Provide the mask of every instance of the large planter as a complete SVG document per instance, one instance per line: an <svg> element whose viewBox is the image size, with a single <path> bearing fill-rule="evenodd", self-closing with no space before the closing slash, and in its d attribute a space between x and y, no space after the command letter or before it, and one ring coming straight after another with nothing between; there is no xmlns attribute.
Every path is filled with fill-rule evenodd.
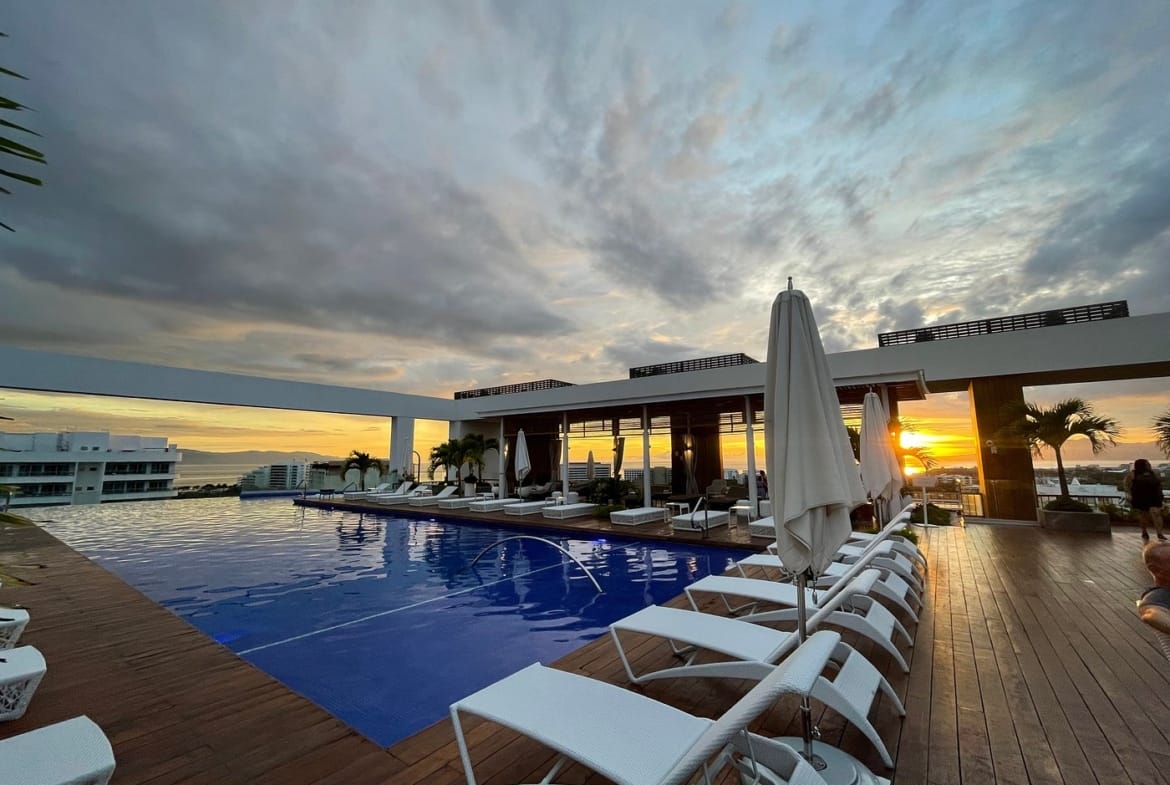
<svg viewBox="0 0 1170 785"><path fill-rule="evenodd" d="M1041 527L1054 530L1099 533L1111 533L1111 526L1109 516L1102 512L1080 512L1047 510L1039 509L1038 516Z"/></svg>

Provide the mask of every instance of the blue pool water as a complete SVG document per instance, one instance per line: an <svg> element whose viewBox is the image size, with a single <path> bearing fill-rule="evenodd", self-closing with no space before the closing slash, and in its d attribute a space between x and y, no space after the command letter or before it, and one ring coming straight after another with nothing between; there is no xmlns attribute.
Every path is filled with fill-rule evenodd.
<svg viewBox="0 0 1170 785"><path fill-rule="evenodd" d="M444 717L450 703L534 661L549 663L606 632L608 624L649 604L667 601L703 575L722 572L743 552L682 544L574 538L554 533L294 507L289 499L208 499L40 509L32 512L45 528L221 643L380 744L388 746ZM521 532L551 538L586 564L605 592L599 595L581 569L547 544L516 540L496 547L469 569L476 554L506 536Z"/></svg>

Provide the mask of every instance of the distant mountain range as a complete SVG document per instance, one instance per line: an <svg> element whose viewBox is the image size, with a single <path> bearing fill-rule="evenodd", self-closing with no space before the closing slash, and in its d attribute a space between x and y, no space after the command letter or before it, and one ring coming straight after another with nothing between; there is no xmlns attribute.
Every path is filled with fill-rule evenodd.
<svg viewBox="0 0 1170 785"><path fill-rule="evenodd" d="M211 452L182 448L183 466L200 465L249 465L258 466L270 464L341 460L338 456L329 456L303 451L290 452L266 451Z"/></svg>

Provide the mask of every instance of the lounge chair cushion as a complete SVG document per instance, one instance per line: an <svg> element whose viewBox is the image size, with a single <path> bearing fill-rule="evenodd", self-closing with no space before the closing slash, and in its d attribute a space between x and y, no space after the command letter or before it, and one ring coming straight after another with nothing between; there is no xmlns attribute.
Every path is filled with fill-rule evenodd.
<svg viewBox="0 0 1170 785"><path fill-rule="evenodd" d="M4 785L103 785L109 782L115 767L115 761L111 745L102 730L89 717L81 716L0 740L0 782Z"/></svg>

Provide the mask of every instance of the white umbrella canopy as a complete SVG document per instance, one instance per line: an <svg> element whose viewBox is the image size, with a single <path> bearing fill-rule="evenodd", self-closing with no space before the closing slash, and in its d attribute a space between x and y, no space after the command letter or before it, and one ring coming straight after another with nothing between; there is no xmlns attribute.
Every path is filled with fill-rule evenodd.
<svg viewBox="0 0 1170 785"><path fill-rule="evenodd" d="M889 419L877 394L870 392L864 396L860 437L860 468L863 487L873 501L881 523L887 522L897 515L903 478L889 430Z"/></svg>
<svg viewBox="0 0 1170 785"><path fill-rule="evenodd" d="M612 477L618 477L623 463L624 453L625 437L615 437L614 442L614 455Z"/></svg>
<svg viewBox="0 0 1170 785"><path fill-rule="evenodd" d="M793 289L789 278L788 289L777 296L772 308L765 382L765 452L779 556L785 568L797 575L797 632L799 641L807 640L805 591L808 570L820 574L851 533L850 511L866 500L811 305L804 293ZM807 697L801 697L802 755L823 770L826 766L825 758L814 753L811 711ZM839 754L823 773L827 782L857 782L859 767Z"/></svg>
<svg viewBox="0 0 1170 785"><path fill-rule="evenodd" d="M822 572L851 533L850 512L866 500L843 421L833 381L809 301L802 291L787 289L774 300L771 318L765 387L765 450L779 555L786 569L795 573Z"/></svg>
<svg viewBox="0 0 1170 785"><path fill-rule="evenodd" d="M524 480L531 471L531 462L525 434L522 428L517 432L514 460L514 469L517 483L522 485Z"/></svg>

